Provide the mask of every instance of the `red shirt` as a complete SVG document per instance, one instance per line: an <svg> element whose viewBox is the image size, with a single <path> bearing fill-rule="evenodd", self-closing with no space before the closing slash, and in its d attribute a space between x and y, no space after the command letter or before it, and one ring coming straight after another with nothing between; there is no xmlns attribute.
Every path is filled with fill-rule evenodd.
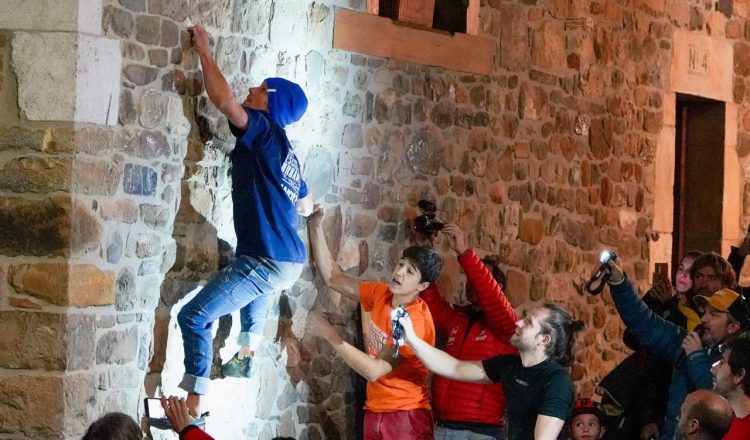
<svg viewBox="0 0 750 440"><path fill-rule="evenodd" d="M750 439L750 415L748 415L741 419L735 417L729 431L723 440L746 440Z"/></svg>
<svg viewBox="0 0 750 440"><path fill-rule="evenodd" d="M210 435L196 426L191 425L183 429L179 434L180 440L215 440Z"/></svg>
<svg viewBox="0 0 750 440"><path fill-rule="evenodd" d="M467 277L467 281L472 286L483 312L478 317L474 317L462 310L451 307L440 295L437 289L432 285L420 295L430 308L438 335L445 339L444 351L460 360L480 361L502 354L518 354L508 343L515 330L515 322L520 318L508 302L500 288L472 249L457 257ZM502 424L506 404L503 390L501 384L476 384L458 381L435 375L433 379L433 411L436 419L442 421L482 423L496 425Z"/></svg>

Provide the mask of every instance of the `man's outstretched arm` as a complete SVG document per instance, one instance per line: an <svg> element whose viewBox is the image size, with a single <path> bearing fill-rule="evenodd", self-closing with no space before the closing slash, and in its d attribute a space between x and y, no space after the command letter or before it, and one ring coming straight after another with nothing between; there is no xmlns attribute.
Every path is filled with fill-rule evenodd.
<svg viewBox="0 0 750 440"><path fill-rule="evenodd" d="M334 260L331 254L324 236L322 225L322 220L324 216L324 209L317 204L308 218L308 231L310 240L310 244L315 266L326 286L356 301L360 301L359 292L359 280L344 273Z"/></svg>
<svg viewBox="0 0 750 440"><path fill-rule="evenodd" d="M564 425L565 421L555 417L539 414L536 421L534 433L534 440L556 440Z"/></svg>
<svg viewBox="0 0 750 440"><path fill-rule="evenodd" d="M461 361L434 347L417 336L415 332L410 318L408 316L398 319L404 329L405 338L408 345L427 368L434 373L448 378L467 382L482 383L492 383L488 376L487 376L481 361Z"/></svg>
<svg viewBox="0 0 750 440"><path fill-rule="evenodd" d="M196 25L188 29L192 35L193 46L200 58L206 91L210 100L227 118L236 127L243 130L248 127L248 116L243 107L236 100L233 95L230 87L210 52L208 32L200 25Z"/></svg>

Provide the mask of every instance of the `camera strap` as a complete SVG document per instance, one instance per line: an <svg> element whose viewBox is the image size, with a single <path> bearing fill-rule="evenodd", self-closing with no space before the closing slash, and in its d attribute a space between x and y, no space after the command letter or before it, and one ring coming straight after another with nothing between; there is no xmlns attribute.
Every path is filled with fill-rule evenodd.
<svg viewBox="0 0 750 440"><path fill-rule="evenodd" d="M606 264L602 264L592 277L584 284L584 287L589 294L594 295L599 295L603 291L604 287L609 279L610 273L608 266ZM599 280L598 284L594 284Z"/></svg>

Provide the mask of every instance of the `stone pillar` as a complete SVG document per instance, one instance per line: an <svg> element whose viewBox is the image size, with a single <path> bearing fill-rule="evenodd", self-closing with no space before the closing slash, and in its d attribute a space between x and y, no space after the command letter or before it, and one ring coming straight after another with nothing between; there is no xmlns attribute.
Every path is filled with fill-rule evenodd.
<svg viewBox="0 0 750 440"><path fill-rule="evenodd" d="M47 439L80 438L89 423L103 412L116 409L135 415L144 361L139 365L139 352L149 339L142 315L113 313L122 309L121 292L129 289L128 277L118 276L123 270L109 257L117 242L107 235L110 225L138 216L138 205L114 201L122 181L122 158L103 153L113 135L119 109L121 58L120 41L102 36L102 3L97 0L11 0L0 3L0 133L0 334L0 436ZM104 371L101 364L114 364Z"/></svg>

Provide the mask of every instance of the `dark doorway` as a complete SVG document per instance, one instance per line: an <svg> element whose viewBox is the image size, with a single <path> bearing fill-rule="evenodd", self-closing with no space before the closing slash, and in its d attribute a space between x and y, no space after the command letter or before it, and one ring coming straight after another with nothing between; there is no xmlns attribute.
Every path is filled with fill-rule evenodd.
<svg viewBox="0 0 750 440"><path fill-rule="evenodd" d="M693 250L721 252L724 173L725 103L688 95L678 94L676 106L676 143L675 147L674 212L672 263L673 272L679 263L679 257L687 251Z"/></svg>

